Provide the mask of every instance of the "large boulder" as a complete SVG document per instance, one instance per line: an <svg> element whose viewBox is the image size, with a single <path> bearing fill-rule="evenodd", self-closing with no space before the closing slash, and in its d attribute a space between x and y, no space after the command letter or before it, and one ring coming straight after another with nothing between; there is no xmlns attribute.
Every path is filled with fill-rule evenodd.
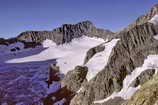
<svg viewBox="0 0 158 105"><path fill-rule="evenodd" d="M87 67L77 66L76 66L74 70L68 72L64 78L64 80L62 80L61 85L62 87L66 87L67 89L71 91L76 92L80 89L82 84L85 82L86 82L86 77L88 70L88 68Z"/></svg>

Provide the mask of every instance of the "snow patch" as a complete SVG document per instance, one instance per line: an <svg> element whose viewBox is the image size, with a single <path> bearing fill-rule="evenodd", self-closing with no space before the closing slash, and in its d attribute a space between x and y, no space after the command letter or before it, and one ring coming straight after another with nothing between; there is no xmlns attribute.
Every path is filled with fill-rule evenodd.
<svg viewBox="0 0 158 105"><path fill-rule="evenodd" d="M99 72L107 65L108 61L109 58L112 51L112 50L119 40L120 39L113 39L113 40L107 43L103 44L104 47L105 45L105 50L94 55L85 66L89 67L88 68L88 72L87 77L88 81L92 79L94 77L95 77L98 72Z"/></svg>
<svg viewBox="0 0 158 105"><path fill-rule="evenodd" d="M57 44L51 40L47 39L45 41L44 40L42 44L44 48L49 48L47 47L55 46Z"/></svg>
<svg viewBox="0 0 158 105"><path fill-rule="evenodd" d="M158 35L156 35L155 34L154 39L158 40Z"/></svg>
<svg viewBox="0 0 158 105"><path fill-rule="evenodd" d="M137 87L136 88L130 87L131 83L143 72L150 69L156 69L157 72L158 68L158 55L150 55L146 58L148 59L145 59L144 64L140 67L136 68L130 75L127 75L123 82L123 87L121 91L117 93L115 92L110 96L107 98L102 100L96 101L93 102L96 103L101 103L105 102L110 99L112 99L116 97L121 97L126 100L126 99L130 99L131 96L141 87L140 85Z"/></svg>
<svg viewBox="0 0 158 105"><path fill-rule="evenodd" d="M106 42L102 39L98 38L92 38L85 36L84 36L80 38L73 39L71 43L69 43L57 46L58 45L52 44L51 44L50 40L46 40L44 45L48 47L48 46L50 47L46 49L40 53L35 55L29 56L22 58L14 59L6 61L6 63L21 63L25 62L40 61L52 60L53 59L57 61L57 64L60 68L61 72L65 74L70 70L74 69L75 66L79 65L83 65L83 62L86 55L86 53L89 49L94 47L100 44Z"/></svg>
<svg viewBox="0 0 158 105"><path fill-rule="evenodd" d="M103 39L86 37L87 36L82 36L84 37L74 39L71 43L69 43L61 45L57 45L52 42L53 41L47 40L43 42L43 47L41 45L38 49L37 47L33 49L24 49L19 52L21 53L16 53L16 55L9 53L4 55L0 55L1 58L0 61L6 64L4 65L0 63L0 74L3 74L3 76L0 76L0 83L4 83L5 81L4 89L6 89L6 91L10 91L17 94L13 97L17 100L20 98L17 96L21 96L24 95L24 97L21 97L27 100L28 101L23 103L28 103L37 102L43 97L45 97L50 93L56 92L61 87L59 82L52 82L54 83L50 85L50 88L48 88L48 83L47 85L46 81L48 77L48 66L53 63L57 63L57 66L59 66L61 71L61 74L59 74L59 77L63 78L63 74L62 73L66 74L68 71L74 69L75 66L79 65L83 65L86 54L89 49L94 47L105 42ZM64 100L60 100L57 104L61 105L59 104L65 101ZM17 87L19 88L19 87L23 90L18 90ZM6 98L10 99L10 96ZM29 101L26 99L30 99L30 101ZM18 103L20 103L19 100ZM9 85L9 90L8 88Z"/></svg>
<svg viewBox="0 0 158 105"><path fill-rule="evenodd" d="M149 21L149 22L154 24L158 24L158 14L157 14L150 20Z"/></svg>

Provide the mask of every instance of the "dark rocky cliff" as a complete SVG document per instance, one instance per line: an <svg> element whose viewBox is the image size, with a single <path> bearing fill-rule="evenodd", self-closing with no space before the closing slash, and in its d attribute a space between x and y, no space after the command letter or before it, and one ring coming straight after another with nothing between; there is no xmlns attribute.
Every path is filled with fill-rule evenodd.
<svg viewBox="0 0 158 105"><path fill-rule="evenodd" d="M136 19L133 23L128 25L129 26L125 28L125 30L129 30L133 28L137 25L141 25L148 22L150 20L152 20L150 19L158 13L158 4L157 4L155 5L151 8L149 12L144 15L141 16Z"/></svg>
<svg viewBox="0 0 158 105"><path fill-rule="evenodd" d="M150 80L146 83L145 83L141 89L136 92L132 98L123 104L121 105L157 105L158 103L158 75L154 76L154 78Z"/></svg>
<svg viewBox="0 0 158 105"><path fill-rule="evenodd" d="M96 77L94 78L84 86L84 91L83 91L76 95L72 101L71 100L71 105L90 105L94 102L92 101L103 99L107 97L113 93L115 91L117 92L121 90L123 85L123 80L125 79L126 75L131 73L135 68L142 65L144 61L145 58L150 54L158 54L158 41L154 39L154 35L158 34L158 30L157 27L150 23L145 23L141 25L137 25L133 28L128 31L124 31L116 37L120 39L116 46L114 48L110 58L108 64L102 71L98 73Z"/></svg>
<svg viewBox="0 0 158 105"><path fill-rule="evenodd" d="M81 22L77 24L65 24L60 27L55 29L51 31L30 31L21 33L17 38L19 40L27 42L35 42L40 43L45 40L48 39L52 40L53 41L58 44L62 44L66 43L71 42L72 39L77 38L78 38L84 35L86 36L95 37L93 36L105 39L108 37L112 37L112 36L114 33L108 30L98 29L94 26L92 22L88 21L84 21L82 22Z"/></svg>

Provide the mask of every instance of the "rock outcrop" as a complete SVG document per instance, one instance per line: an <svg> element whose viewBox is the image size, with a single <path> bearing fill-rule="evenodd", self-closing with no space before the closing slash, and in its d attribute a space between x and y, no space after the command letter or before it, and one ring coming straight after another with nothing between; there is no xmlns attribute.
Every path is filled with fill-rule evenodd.
<svg viewBox="0 0 158 105"><path fill-rule="evenodd" d="M77 66L74 69L74 70L68 72L65 76L63 80L61 80L61 88L57 91L53 93L48 94L47 97L43 98L42 100L44 104L45 105L52 105L59 101L64 99L65 100L64 105L69 105L71 100L77 93L81 87L87 80L86 81L86 77L88 70L88 68L87 67ZM50 78L53 76L52 81L53 82L58 80L53 80L57 77L56 76L55 74L59 72L58 67L53 64L53 65L50 66L50 72L48 73L52 74Z"/></svg>
<svg viewBox="0 0 158 105"><path fill-rule="evenodd" d="M139 17L131 24L130 23L126 29L125 27L125 30L129 30L133 28L137 25L141 25L148 22L148 21L152 19L152 17L154 17L158 12L158 4L156 4L156 6L155 4L153 8L151 8L151 9L148 13Z"/></svg>
<svg viewBox="0 0 158 105"><path fill-rule="evenodd" d="M49 39L53 41L57 44L61 44L70 42L73 40L71 39L82 37L84 35L92 37L97 37L105 39L108 37L109 38L111 38L114 33L108 30L98 29L96 28L92 22L88 21L85 21L81 22L77 24L65 24L60 27L55 29L51 31L30 31L21 33L17 38L19 40L26 42L33 42L40 43L47 39Z"/></svg>
<svg viewBox="0 0 158 105"><path fill-rule="evenodd" d="M0 44L3 45L7 45L18 42L19 41L15 38L12 38L8 39L0 38Z"/></svg>
<svg viewBox="0 0 158 105"><path fill-rule="evenodd" d="M65 87L69 90L75 92L77 92L81 87L87 80L86 77L88 70L88 68L87 67L77 66L76 66L74 70L68 72L65 77L63 81L61 82L61 86L64 87Z"/></svg>
<svg viewBox="0 0 158 105"><path fill-rule="evenodd" d="M131 85L133 87L137 87L138 85L142 85L146 82L153 78L153 77L155 73L155 69L151 69L147 70L143 72L135 79Z"/></svg>
<svg viewBox="0 0 158 105"><path fill-rule="evenodd" d="M130 30L126 32L126 31L118 36L116 37L120 38L120 42L119 40L117 44L113 49L113 53L112 53L107 66L100 72L99 72L95 78L94 78L84 86L85 89L74 97L71 102L71 105L88 105L92 104L93 101L103 99L107 97L113 93L114 91L118 91L122 88L123 84L123 81L127 74L129 74L137 67L142 65L144 61L145 58L150 54L157 54L158 52L158 41L157 41L152 37L157 34L156 26L150 23L146 23L144 24L135 26L135 27Z"/></svg>
<svg viewBox="0 0 158 105"><path fill-rule="evenodd" d="M156 75L153 79L148 81L148 82L143 85L143 87L134 94L131 99L126 102L127 103L121 104L124 105L158 105L158 75Z"/></svg>
<svg viewBox="0 0 158 105"><path fill-rule="evenodd" d="M106 46L103 46L102 44L97 46L93 48L92 47L89 51L88 49L86 56L84 60L84 64L85 64L97 53L104 51L105 47Z"/></svg>

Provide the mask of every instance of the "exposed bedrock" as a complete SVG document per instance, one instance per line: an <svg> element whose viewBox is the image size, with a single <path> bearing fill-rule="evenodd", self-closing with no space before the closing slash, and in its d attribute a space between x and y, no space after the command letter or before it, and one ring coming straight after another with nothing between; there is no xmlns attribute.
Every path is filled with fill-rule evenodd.
<svg viewBox="0 0 158 105"><path fill-rule="evenodd" d="M144 61L145 58L150 54L154 54L158 53L158 41L157 41L152 37L157 34L156 26L153 26L155 25L148 23L144 23L146 24L136 26L130 30L126 32L126 31L118 36L120 39L115 47L114 47L107 65L102 71L97 74L98 75L85 85L83 91L78 94L72 99L71 104L72 105L90 105L92 104L94 100L98 100L103 99L107 97L113 93L115 91L120 91L123 85L123 81L127 74L129 74L137 67L142 65Z"/></svg>
<svg viewBox="0 0 158 105"><path fill-rule="evenodd" d="M93 48L91 48L91 49L87 51L86 56L84 60L84 64L85 64L96 54L100 52L104 51L105 47L106 46L103 46L102 44L97 46Z"/></svg>
<svg viewBox="0 0 158 105"><path fill-rule="evenodd" d="M155 69L150 69L148 70L147 70L143 72L132 82L131 86L133 87L137 87L138 85L142 85L149 80L152 79L155 73Z"/></svg>
<svg viewBox="0 0 158 105"><path fill-rule="evenodd" d="M88 71L88 68L87 67L77 66L74 68L74 70L68 72L64 78L64 80L62 80L61 85L62 87L66 87L69 91L70 90L74 92L77 92L85 82L87 82L86 76Z"/></svg>
<svg viewBox="0 0 158 105"><path fill-rule="evenodd" d="M132 98L123 104L121 105L158 105L158 75L154 76L154 78L145 83L140 90L137 91L132 97Z"/></svg>
<svg viewBox="0 0 158 105"><path fill-rule="evenodd" d="M146 14L139 17L131 24L127 25L129 26L124 29L125 30L127 31L133 28L138 25L141 25L148 22L149 21L157 14L158 14L158 4L154 5L154 7L150 9L150 11Z"/></svg>
<svg viewBox="0 0 158 105"><path fill-rule="evenodd" d="M114 33L108 30L101 29L97 29L92 22L88 21L84 21L82 22L81 22L77 24L65 24L60 27L55 29L51 31L30 31L21 33L17 38L19 40L21 40L27 42L33 42L40 43L47 39L49 39L53 41L57 44L62 44L67 43L72 41L72 39L82 37L83 35L91 37L96 37L106 39L106 38L110 38L112 37Z"/></svg>

